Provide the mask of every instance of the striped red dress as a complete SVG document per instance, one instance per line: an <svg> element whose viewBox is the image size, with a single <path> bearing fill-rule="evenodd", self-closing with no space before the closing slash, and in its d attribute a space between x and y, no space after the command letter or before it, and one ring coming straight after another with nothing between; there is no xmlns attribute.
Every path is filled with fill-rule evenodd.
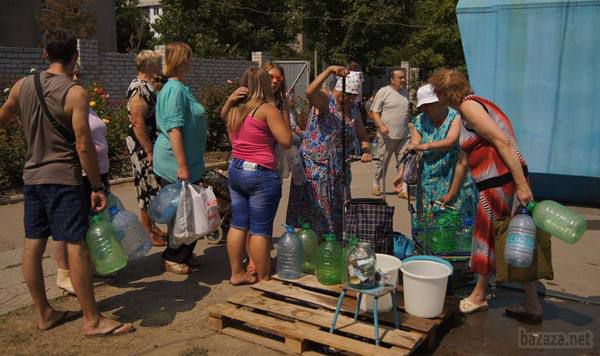
<svg viewBox="0 0 600 356"><path fill-rule="evenodd" d="M494 241L496 236L493 226L493 220L509 218L518 203L515 186L512 180L499 186L479 190L479 201L476 213L471 261L471 271L475 273L486 274L495 272L496 260ZM501 177L510 176L510 171L493 145L469 127L464 119L460 135L460 148L468 154L468 162L473 180L479 185L489 183L490 179L497 181ZM469 95L462 100L475 100L482 105L496 125L508 136L516 151L522 166L526 168L526 163L517 146L516 139L510 120L495 104L484 98L473 95Z"/></svg>

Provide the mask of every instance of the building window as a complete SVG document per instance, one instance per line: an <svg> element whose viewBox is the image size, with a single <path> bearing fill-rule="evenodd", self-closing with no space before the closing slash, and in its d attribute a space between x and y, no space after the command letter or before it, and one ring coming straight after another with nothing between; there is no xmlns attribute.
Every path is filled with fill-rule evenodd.
<svg viewBox="0 0 600 356"><path fill-rule="evenodd" d="M153 15L155 16L159 16L160 14L160 8L158 7L154 7L153 10Z"/></svg>

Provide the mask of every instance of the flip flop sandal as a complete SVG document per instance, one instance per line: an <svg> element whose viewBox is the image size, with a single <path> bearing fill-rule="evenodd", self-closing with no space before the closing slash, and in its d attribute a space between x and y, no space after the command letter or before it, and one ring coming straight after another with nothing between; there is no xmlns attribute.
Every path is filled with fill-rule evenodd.
<svg viewBox="0 0 600 356"><path fill-rule="evenodd" d="M132 332L135 331L135 327L131 324L127 324L119 323L119 324L112 328L104 332L94 334L84 335L87 337L100 337L117 336L127 334Z"/></svg>
<svg viewBox="0 0 600 356"><path fill-rule="evenodd" d="M179 275L187 275L192 273L193 269L185 263L181 264L175 262L165 261L163 259L163 269L167 272L168 272Z"/></svg>
<svg viewBox="0 0 600 356"><path fill-rule="evenodd" d="M471 314L473 313L487 310L489 306L487 302L487 301L481 304L477 304L472 302L466 298L465 298L460 301L459 310L464 314Z"/></svg>
<svg viewBox="0 0 600 356"><path fill-rule="evenodd" d="M515 304L517 305L512 305L506 308L505 311L506 316L526 323L537 324L542 323L543 319L543 313L533 313L528 311L520 304Z"/></svg>
<svg viewBox="0 0 600 356"><path fill-rule="evenodd" d="M65 311L64 311L60 318L51 323L48 327L44 328L39 328L38 326L38 329L42 331L46 331L54 328L64 324L77 318L80 314L79 312Z"/></svg>

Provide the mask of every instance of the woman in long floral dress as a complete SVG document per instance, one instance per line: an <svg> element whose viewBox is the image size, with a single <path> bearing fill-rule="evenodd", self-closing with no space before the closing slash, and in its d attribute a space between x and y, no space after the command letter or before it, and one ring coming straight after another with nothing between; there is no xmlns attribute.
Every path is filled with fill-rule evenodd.
<svg viewBox="0 0 600 356"><path fill-rule="evenodd" d="M291 184L286 223L293 226L298 225L298 218L309 222L313 230L319 235L331 232L341 239L343 230L342 223L343 205L345 200L350 198L349 189L351 181L350 165L344 161L357 152L357 144L360 140L362 160L366 162L372 159L367 134L360 117L360 113L354 99L361 93L362 79L357 72L350 72L343 66L330 66L315 79L306 90L307 97L313 108L300 149L305 169L306 182L301 185ZM321 87L330 75L335 73L339 77L335 89L330 93L324 92ZM342 93L342 77L346 77L345 94ZM345 120L345 137L342 136L342 125ZM342 141L346 142L344 158ZM344 97L344 106L342 109L342 97ZM347 164L344 176L344 164Z"/></svg>

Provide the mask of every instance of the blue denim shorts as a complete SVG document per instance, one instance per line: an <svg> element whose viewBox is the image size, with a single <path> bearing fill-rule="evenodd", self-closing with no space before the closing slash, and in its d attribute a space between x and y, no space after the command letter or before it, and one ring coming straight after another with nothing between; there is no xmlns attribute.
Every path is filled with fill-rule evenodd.
<svg viewBox="0 0 600 356"><path fill-rule="evenodd" d="M78 242L85 239L89 223L88 216L90 209L90 199L84 197L84 190L82 186L75 186L51 184L41 184L39 185L25 185L23 189L24 197L24 221L26 238L35 239L41 239L51 237L56 241Z"/></svg>
<svg viewBox="0 0 600 356"><path fill-rule="evenodd" d="M273 225L274 220L282 193L280 176L277 171L258 166L253 169L247 163L244 169L244 161L233 157L230 163L228 171L229 175L229 186L231 198L232 210L232 217L231 226L243 230L247 230L253 235L258 235L268 237L272 237Z"/></svg>

